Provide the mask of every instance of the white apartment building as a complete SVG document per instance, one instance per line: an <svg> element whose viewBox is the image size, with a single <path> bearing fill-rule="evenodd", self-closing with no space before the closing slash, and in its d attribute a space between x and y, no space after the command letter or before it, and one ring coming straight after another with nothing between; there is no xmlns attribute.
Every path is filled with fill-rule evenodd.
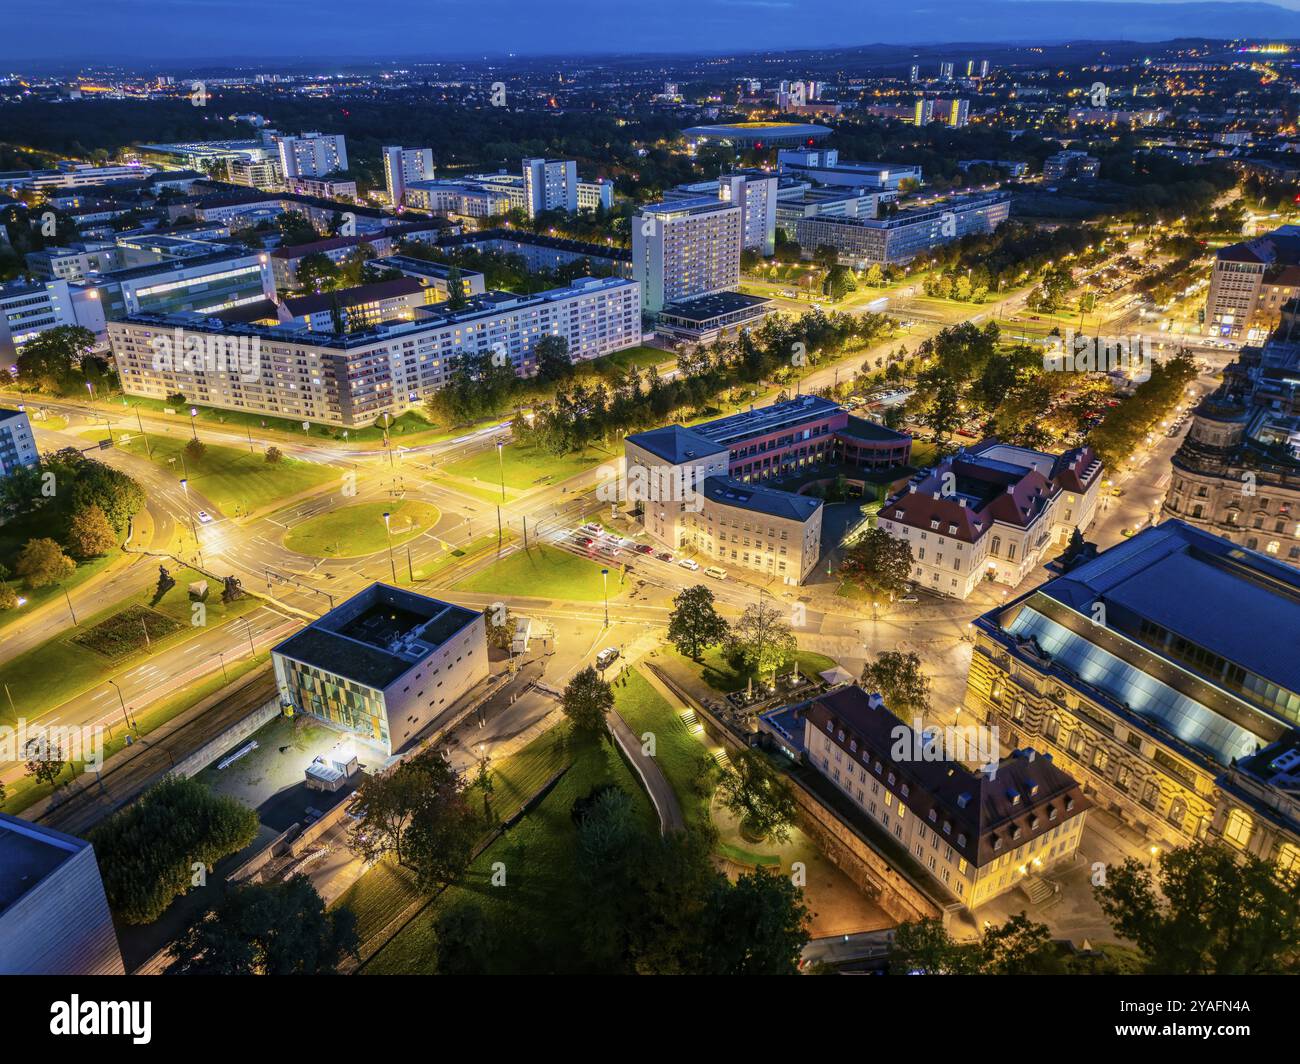
<svg viewBox="0 0 1300 1064"><path fill-rule="evenodd" d="M540 158L525 158L522 163L525 193L525 208L530 218L544 211L561 210L571 214L578 210L578 180L575 160L555 160Z"/></svg>
<svg viewBox="0 0 1300 1064"><path fill-rule="evenodd" d="M387 193L391 206L398 207L405 205L407 184L416 181L434 180L435 170L431 148L404 148L400 146L387 146L382 149L383 166Z"/></svg>
<svg viewBox="0 0 1300 1064"><path fill-rule="evenodd" d="M665 194L665 201L692 199L715 195L720 201L738 206L742 209L743 227L742 246L770 256L775 249L779 174L758 170L741 170L723 174L716 180L696 182L676 187Z"/></svg>
<svg viewBox="0 0 1300 1064"><path fill-rule="evenodd" d="M0 477L6 477L18 468L35 466L38 462L39 458L29 418L23 410L0 408Z"/></svg>
<svg viewBox="0 0 1300 1064"><path fill-rule="evenodd" d="M633 276L641 285L643 309L649 314L657 313L665 304L738 288L743 231L743 210L740 205L724 202L715 197L664 202L643 207L632 219L633 255Z"/></svg>
<svg viewBox="0 0 1300 1064"><path fill-rule="evenodd" d="M62 326L82 326L99 335L103 332L104 314L95 293L71 288L66 280L59 279L36 283L16 282L0 286L0 357L13 358L27 341L39 333Z"/></svg>
<svg viewBox="0 0 1300 1064"><path fill-rule="evenodd" d="M232 325L200 315L134 315L109 323L110 338L123 389L129 394L160 398L179 392L198 404L347 427L369 425L385 413L396 417L442 387L461 356L503 353L521 377L535 373L534 346L543 335L564 336L573 361L592 359L639 344L641 337L639 294L636 282L615 278L584 278L569 287L524 297L496 291L470 300L466 308L453 312L437 307L422 307L413 321L381 325L340 336L287 327ZM210 353L226 353L226 358L195 358L169 363L156 357L158 345L177 353L189 347Z"/></svg>
<svg viewBox="0 0 1300 1064"><path fill-rule="evenodd" d="M277 139L281 172L285 181L298 177L318 177L348 169L348 161L344 136L340 134L323 134L316 132L307 132L296 136L282 136Z"/></svg>

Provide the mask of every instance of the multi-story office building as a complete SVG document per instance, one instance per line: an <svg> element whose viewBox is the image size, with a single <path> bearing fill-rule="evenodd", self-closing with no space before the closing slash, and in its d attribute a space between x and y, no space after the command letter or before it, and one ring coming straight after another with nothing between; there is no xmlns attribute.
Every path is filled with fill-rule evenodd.
<svg viewBox="0 0 1300 1064"><path fill-rule="evenodd" d="M74 297L74 291L64 279L32 283L18 281L0 286L0 357L12 359L26 342L39 333L58 327L82 325L94 331L102 330L103 314L98 304Z"/></svg>
<svg viewBox="0 0 1300 1064"><path fill-rule="evenodd" d="M992 232L1009 217L1010 194L1000 191L950 197L937 205L901 210L881 218L818 216L801 219L796 226L797 241L805 248L828 246L836 249L841 262L861 267L876 264L902 264L937 247L971 234Z"/></svg>
<svg viewBox="0 0 1300 1064"><path fill-rule="evenodd" d="M651 536L673 549L693 548L703 556L782 578L788 583L802 583L817 561L820 551L821 507L817 499L764 486L762 481L790 477L815 478L818 466L873 472L905 466L910 454L911 437L853 417L834 403L816 396L804 396L769 407L748 411L687 428L676 424L631 435L625 439L625 472L631 507Z"/></svg>
<svg viewBox="0 0 1300 1064"><path fill-rule="evenodd" d="M1093 180L1100 174L1100 160L1084 151L1072 150L1064 150L1046 158L1043 164L1043 177L1045 181L1076 180Z"/></svg>
<svg viewBox="0 0 1300 1064"><path fill-rule="evenodd" d="M72 290L79 309L84 302L101 308L102 318L94 330L101 341L107 338L104 321L140 313L162 314L218 311L271 298L275 292L268 253L237 248L119 270L88 278ZM77 309L78 323L90 328L88 316Z"/></svg>
<svg viewBox="0 0 1300 1064"><path fill-rule="evenodd" d="M704 197L647 205L632 217L632 256L633 278L640 283L643 309L649 314L657 313L664 305L718 292L734 290L739 286L743 230L743 210L740 205Z"/></svg>
<svg viewBox="0 0 1300 1064"><path fill-rule="evenodd" d="M960 752L946 748L944 730L917 732L890 712L879 696L854 685L835 690L794 708L795 724L802 723L802 757L870 818L872 825L893 837L928 874L950 891L970 910L1017 886L1023 880L1071 858L1077 850L1090 803L1077 782L1049 757L1031 749L1017 749L1009 756L974 770L963 763L966 746L963 734Z"/></svg>
<svg viewBox="0 0 1300 1064"><path fill-rule="evenodd" d="M534 346L543 335L562 335L575 362L595 358L639 344L641 337L639 294L635 282L614 278L584 278L570 286L530 296L496 292L470 298L465 308L453 312L442 306L422 307L413 321L379 325L340 336L297 328L231 324L199 315L131 315L108 326L123 389L129 394L161 398L179 392L204 405L348 427L369 425L386 413L395 417L441 387L461 356L502 354L522 377L535 373ZM180 353L188 344L200 352L225 352L226 357L158 360L157 346Z"/></svg>
<svg viewBox="0 0 1300 1064"><path fill-rule="evenodd" d="M338 134L334 135L309 132L294 136L281 136L276 138L281 172L286 182L298 177L319 177L348 169L348 160L344 135Z"/></svg>
<svg viewBox="0 0 1300 1064"><path fill-rule="evenodd" d="M1209 837L1275 861L1292 871L1300 869L1300 842L1290 773L1300 714L1300 661L1295 652L1295 633L1300 630L1300 571L1172 519L1090 557L1085 553L1060 576L979 618L964 704L977 718L997 727L1007 746L1031 743L1052 753L1058 765L1081 780L1093 800L1144 832L1151 844L1167 848Z"/></svg>
<svg viewBox="0 0 1300 1064"><path fill-rule="evenodd" d="M482 613L378 582L333 609L273 649L272 659L282 701L375 746L385 757L401 749L489 674L485 617Z"/></svg>
<svg viewBox="0 0 1300 1064"><path fill-rule="evenodd" d="M893 537L909 543L913 559L913 577L918 586L964 600L984 578L1016 587L1037 567L1050 547L1066 545L1074 529L1086 529L1094 519L1102 478L1103 464L1088 447L1074 449L1057 456L987 440L969 451L961 451L911 480L906 489L888 498L879 513L879 527Z"/></svg>
<svg viewBox="0 0 1300 1064"><path fill-rule="evenodd" d="M1282 308L1290 299L1300 296L1300 226L1287 225L1257 238L1225 247L1216 252L1206 304L1205 327L1209 335L1254 342L1264 339L1279 323Z"/></svg>
<svg viewBox="0 0 1300 1064"><path fill-rule="evenodd" d="M578 200L577 205L579 211L589 211L608 210L612 209L614 188L613 182L600 178L592 181L578 180Z"/></svg>
<svg viewBox="0 0 1300 1064"><path fill-rule="evenodd" d="M916 165L907 164L840 162L837 149L813 149L799 148L778 151L778 164L782 171L813 180L819 185L842 187L863 187L876 191L899 191L904 181L919 185L922 180L922 168Z"/></svg>
<svg viewBox="0 0 1300 1064"><path fill-rule="evenodd" d="M575 161L538 158L525 158L522 163L525 192L525 208L531 218L544 211L561 210L571 214L578 210L578 181Z"/></svg>
<svg viewBox="0 0 1300 1064"><path fill-rule="evenodd" d="M47 247L39 251L29 252L25 257L28 271L38 280L59 280L77 282L92 274L108 272L128 264L123 261L121 249L117 243L105 241L74 242L66 246Z"/></svg>
<svg viewBox="0 0 1300 1064"><path fill-rule="evenodd" d="M390 204L396 208L406 204L406 186L412 182L435 179L435 170L431 148L405 148L398 146L389 146L382 149L383 166L387 193Z"/></svg>
<svg viewBox="0 0 1300 1064"><path fill-rule="evenodd" d="M92 844L40 825L0 813L0 975L124 975L124 965Z"/></svg>
<svg viewBox="0 0 1300 1064"><path fill-rule="evenodd" d="M878 215L880 202L892 196L891 193L873 192L864 186L848 187L812 188L801 182L795 187L781 190L778 194L776 210L776 224L790 241L796 240L800 220L820 217L857 218L874 218Z"/></svg>
<svg viewBox="0 0 1300 1064"><path fill-rule="evenodd" d="M53 170L34 171L21 185L33 191L51 192L57 190L85 188L114 183L142 181L157 172L152 168L138 164L95 166L88 164L65 162Z"/></svg>
<svg viewBox="0 0 1300 1064"><path fill-rule="evenodd" d="M1284 308L1282 326L1262 347L1244 347L1237 361L1225 370L1223 386L1196 407L1189 430L1172 459L1172 475L1162 507L1163 517L1179 519L1238 544L1300 566L1300 363L1300 306L1295 301Z"/></svg>
<svg viewBox="0 0 1300 1064"><path fill-rule="evenodd" d="M314 177L300 176L290 180L287 184L288 191L294 194L321 199L334 200L343 200L351 203L356 201L358 197L356 181L351 179L339 179L332 177Z"/></svg>
<svg viewBox="0 0 1300 1064"><path fill-rule="evenodd" d="M227 165L227 177L230 183L266 191L280 191L284 186L284 177L279 157L253 158L239 157L229 161Z"/></svg>
<svg viewBox="0 0 1300 1064"><path fill-rule="evenodd" d="M35 466L38 462L39 458L29 418L24 411L0 408L0 477L8 476L18 468Z"/></svg>

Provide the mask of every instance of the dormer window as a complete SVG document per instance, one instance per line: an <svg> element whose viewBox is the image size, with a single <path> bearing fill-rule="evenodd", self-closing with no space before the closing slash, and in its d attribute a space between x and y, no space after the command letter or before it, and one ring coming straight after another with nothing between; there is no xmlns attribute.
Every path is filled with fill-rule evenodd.
<svg viewBox="0 0 1300 1064"><path fill-rule="evenodd" d="M892 772L888 774L887 779L888 784L892 786L894 785L896 778L895 774Z"/></svg>
<svg viewBox="0 0 1300 1064"><path fill-rule="evenodd" d="M833 732L834 725L832 720L828 719L826 723L826 732Z"/></svg>
<svg viewBox="0 0 1300 1064"><path fill-rule="evenodd" d="M857 743L856 739L851 739L849 745L851 751L856 753L857 749Z"/></svg>
<svg viewBox="0 0 1300 1064"><path fill-rule="evenodd" d="M930 523L930 527L932 530L936 530L940 528L940 523L939 519L932 519Z"/></svg>
<svg viewBox="0 0 1300 1064"><path fill-rule="evenodd" d="M995 851L1000 849L1002 844L1001 838L996 833L991 836L992 847Z"/></svg>
<svg viewBox="0 0 1300 1064"><path fill-rule="evenodd" d="M957 843L959 847L965 847L967 839L964 833L959 833L957 837Z"/></svg>
<svg viewBox="0 0 1300 1064"><path fill-rule="evenodd" d="M1018 825L1012 827L1011 834L1012 841L1017 840L1022 836L1022 830Z"/></svg>
<svg viewBox="0 0 1300 1064"><path fill-rule="evenodd" d="M931 809L928 814L928 820L932 823L937 822L937 810Z"/></svg>
<svg viewBox="0 0 1300 1064"><path fill-rule="evenodd" d="M1066 811L1072 811L1074 807L1075 802L1073 797L1067 797L1065 803L1065 807Z"/></svg>

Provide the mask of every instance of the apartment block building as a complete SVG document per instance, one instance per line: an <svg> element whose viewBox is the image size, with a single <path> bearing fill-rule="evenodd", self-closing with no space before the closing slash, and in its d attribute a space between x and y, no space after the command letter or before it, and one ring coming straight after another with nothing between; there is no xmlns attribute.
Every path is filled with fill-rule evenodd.
<svg viewBox="0 0 1300 1064"><path fill-rule="evenodd" d="M311 715L377 748L384 757L398 751L489 674L486 623L483 613L378 582L345 601L272 649L272 661L283 704Z"/></svg>
<svg viewBox="0 0 1300 1064"><path fill-rule="evenodd" d="M998 727L1006 745L1033 744L1051 753L1059 765L1080 780L1092 800L1143 832L1152 845L1168 849L1208 837L1276 862L1287 871L1300 872L1300 826L1294 787L1300 706L1300 660L1295 653L1295 633L1300 630L1300 571L1176 520L1166 520L1098 554L1084 555L1049 582L978 618L964 704L976 719Z"/></svg>
<svg viewBox="0 0 1300 1064"><path fill-rule="evenodd" d="M756 250L765 255L772 255L775 245L776 214L780 179L778 173L761 170L738 170L722 174L714 181L702 181L676 187L665 194L665 201L693 199L715 195L720 201L740 206L742 210L742 248Z"/></svg>
<svg viewBox="0 0 1300 1064"><path fill-rule="evenodd" d="M420 308L430 304L429 296L437 293L413 278L404 276L397 279L369 283L338 290L284 299L278 306L277 320L287 325L302 326L314 332L345 332L371 327L382 323L414 320Z"/></svg>
<svg viewBox="0 0 1300 1064"><path fill-rule="evenodd" d="M711 198L703 197L644 206L632 219L632 277L641 284L643 310L648 314L657 313L664 305L739 287L744 225L742 206Z"/></svg>
<svg viewBox="0 0 1300 1064"><path fill-rule="evenodd" d="M39 251L29 252L25 257L26 268L34 278L40 280L63 280L71 282L79 282L89 275L113 271L125 265L119 246L112 241L85 241L71 243L65 246L49 246Z"/></svg>
<svg viewBox="0 0 1300 1064"><path fill-rule="evenodd" d="M1255 342L1264 340L1280 322L1282 308L1290 300L1300 295L1300 226L1287 225L1257 238L1224 247L1216 253L1205 310L1205 329L1212 336Z"/></svg>
<svg viewBox="0 0 1300 1064"><path fill-rule="evenodd" d="M29 418L23 410L0 408L0 478L7 476L19 468L36 466L39 458Z"/></svg>
<svg viewBox="0 0 1300 1064"><path fill-rule="evenodd" d="M466 181L442 180L408 181L405 187L405 204L410 207L453 218L486 218L505 214L510 208L510 197L504 192L492 186Z"/></svg>
<svg viewBox="0 0 1300 1064"><path fill-rule="evenodd" d="M276 138L281 172L286 182L298 177L318 177L348 169L348 159L344 135L338 134L322 134L318 132L306 132L295 136L281 136Z"/></svg>
<svg viewBox="0 0 1300 1064"><path fill-rule="evenodd" d="M1078 848L1090 803L1077 782L1048 756L1028 747L992 763L972 767L963 761L966 745L963 737L960 751L946 748L944 730L918 732L892 714L879 695L848 685L795 707L795 720L802 719L802 758L835 786L878 829L891 836L927 874L954 895L968 911L1016 887L1023 880L1070 859Z"/></svg>
<svg viewBox="0 0 1300 1064"><path fill-rule="evenodd" d="M62 279L35 283L16 281L0 286L0 358L13 359L28 340L44 331L62 326L75 326L82 323L77 316L79 307L67 282ZM92 315L99 307L85 307L86 327L94 329L102 320L102 313Z"/></svg>
<svg viewBox="0 0 1300 1064"><path fill-rule="evenodd" d="M571 214L578 210L578 180L575 160L535 158L525 158L522 163L525 192L525 208L531 218L544 211L561 210Z"/></svg>
<svg viewBox="0 0 1300 1064"><path fill-rule="evenodd" d="M400 146L387 146L381 149L386 190L389 202L394 207L400 207L406 204L406 188L411 182L431 180L435 179L435 170L431 148L404 148Z"/></svg>
<svg viewBox="0 0 1300 1064"><path fill-rule="evenodd" d="M1064 150L1046 158L1043 164L1043 177L1045 181L1076 180L1093 180L1100 174L1100 160L1084 151L1072 150Z"/></svg>
<svg viewBox="0 0 1300 1064"><path fill-rule="evenodd" d="M856 266L903 264L933 249L971 234L992 232L1009 217L1010 194L1000 191L950 197L932 206L906 209L878 218L817 216L800 220L795 227L798 243L809 248L828 246L837 249L840 262Z"/></svg>
<svg viewBox="0 0 1300 1064"><path fill-rule="evenodd" d="M544 334L565 337L573 361L591 359L637 345L641 340L639 294L635 283L617 278L583 278L571 286L529 296L495 292L472 298L457 312L438 306L420 308L414 321L382 324L340 336L302 328L231 324L203 315L132 315L108 324L113 352L125 392L162 399L177 392L204 405L348 427L369 425L386 413L395 417L441 387L461 356L502 354L522 377L535 373L534 346ZM158 344L179 352L189 343L202 353L240 351L241 359L203 358L167 361L155 357Z"/></svg>
<svg viewBox="0 0 1300 1064"><path fill-rule="evenodd" d="M1042 562L1050 547L1066 545L1075 527L1086 530L1094 519L1101 488L1103 465L1089 447L1077 448L1055 456L990 440L958 453L912 479L906 489L887 498L880 512L877 525L890 535L911 545L915 584L939 594L965 599L984 579L1016 587Z"/></svg>

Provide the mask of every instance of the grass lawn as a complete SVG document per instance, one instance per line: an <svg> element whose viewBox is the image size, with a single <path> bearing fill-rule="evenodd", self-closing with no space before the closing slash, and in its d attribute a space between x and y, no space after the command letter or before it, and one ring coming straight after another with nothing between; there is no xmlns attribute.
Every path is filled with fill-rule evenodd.
<svg viewBox="0 0 1300 1064"><path fill-rule="evenodd" d="M698 663L674 650L667 651L681 664L694 671L708 686L721 693L728 693L745 688L751 676L757 683L758 678L748 666L734 668L724 657L720 647L713 647L706 650ZM784 666L778 671L783 675L788 674L796 661L801 675L813 675L835 667L837 663L833 659L818 653L799 649L795 655L795 661Z"/></svg>
<svg viewBox="0 0 1300 1064"><path fill-rule="evenodd" d="M447 889L413 919L364 969L365 974L432 973L436 964L435 921L439 913L456 904L472 901L482 907L497 935L485 967L492 973L582 972L583 959L572 929L582 921L584 899L573 871L576 860L577 831L571 816L572 804L599 786L612 783L629 793L648 826L655 823L652 806L634 777L612 745L591 739L573 739L563 723L521 751L521 769L537 758L555 758L557 754L544 752L561 744L558 756L572 760L569 770L538 805L483 852L457 884ZM340 903L378 893L379 887L359 884L341 898ZM492 886L493 864L504 865L506 880L503 886ZM492 800L499 811L508 812L500 784ZM550 773L533 771L539 785Z"/></svg>
<svg viewBox="0 0 1300 1064"><path fill-rule="evenodd" d="M487 568L456 583L455 589L475 592L524 594L535 597L584 601L602 601L603 594L602 564L547 545L542 545L515 552L500 559ZM614 599L622 589L623 575L619 567L610 564L609 583L609 596Z"/></svg>
<svg viewBox="0 0 1300 1064"><path fill-rule="evenodd" d="M379 502L354 504L316 515L292 527L283 540L285 547L299 553L320 557L354 557L368 555L385 549L389 543L383 513L390 512L391 541L394 546L404 543L433 527L441 516L436 506L416 500L399 500L392 503Z"/></svg>
<svg viewBox="0 0 1300 1064"><path fill-rule="evenodd" d="M688 825L708 819L709 794L712 788L714 762L699 739L690 733L679 715L650 684L636 668L623 671L614 689L616 710L638 737L651 732L655 739L655 757L673 789L683 810Z"/></svg>
<svg viewBox="0 0 1300 1064"><path fill-rule="evenodd" d="M199 577L193 570L172 568L176 584L159 603L151 605L152 591L133 595L90 617L79 617L79 625L0 665L0 683L6 685L18 715L31 721L77 695L104 682L111 674L136 664L155 653L191 639L202 630L191 623L192 614L187 584ZM112 632L114 618L137 607L147 607L176 624L171 633L145 647L142 632L138 644L119 636L112 646L119 652L110 658L74 641L95 629ZM226 606L220 599L221 585L208 580L209 593L205 606L205 627L215 627L260 605L260 600L248 595ZM8 697L0 706L0 723L14 723Z"/></svg>
<svg viewBox="0 0 1300 1064"><path fill-rule="evenodd" d="M64 598L65 591L70 592L78 586L105 569L113 562L122 560L122 555L116 551L103 557L78 563L75 572L68 578L60 583L32 591L25 588L21 579L6 580L19 597L26 600L23 606L9 610L0 610L0 632L6 626L29 615L32 610L51 600ZM3 535L7 529L0 525L0 560L12 570L17 553L22 544L17 542L11 552ZM36 536L48 534L48 530L31 533Z"/></svg>
<svg viewBox="0 0 1300 1064"><path fill-rule="evenodd" d="M937 445L932 442L925 442L914 440L911 449L910 465L921 468L934 464L937 452Z"/></svg>
<svg viewBox="0 0 1300 1064"><path fill-rule="evenodd" d="M128 442L117 444L120 449L141 457L151 457L155 464L172 469L178 478L188 476L190 486L209 500L226 516L237 516L286 499L308 489L338 480L341 472L328 466L286 458L275 464L266 462L261 453L251 454L235 448L208 444L204 455L195 462L183 454L186 440L167 437L149 436L147 451L144 438L132 433Z"/></svg>
<svg viewBox="0 0 1300 1064"><path fill-rule="evenodd" d="M494 498L500 499L499 486L503 477L506 488L521 492L564 480L603 462L614 463L616 456L606 451L589 448L583 451L557 456L531 445L509 443L502 450L500 462L495 447L486 448L472 456L438 468L439 473L478 482L493 491Z"/></svg>

